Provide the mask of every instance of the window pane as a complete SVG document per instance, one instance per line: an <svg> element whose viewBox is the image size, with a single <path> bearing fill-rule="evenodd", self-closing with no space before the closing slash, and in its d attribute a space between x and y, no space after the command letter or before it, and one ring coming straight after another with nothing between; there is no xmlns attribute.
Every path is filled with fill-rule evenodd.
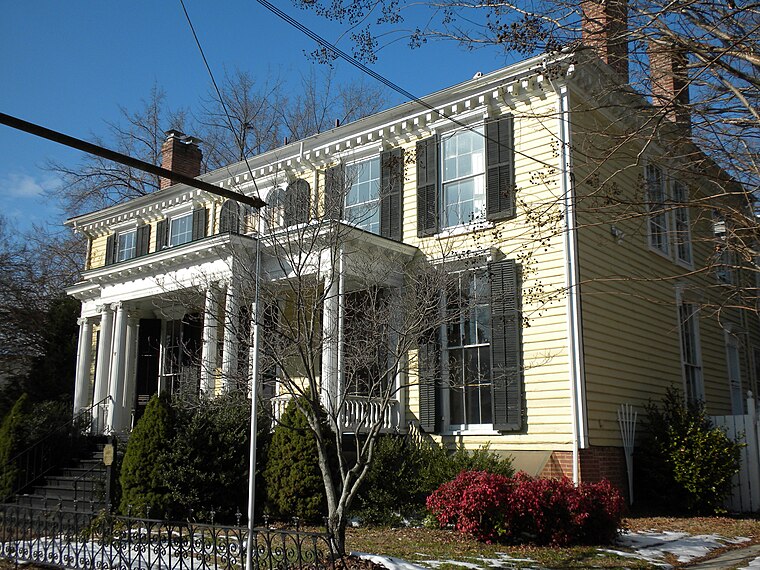
<svg viewBox="0 0 760 570"><path fill-rule="evenodd" d="M379 157L359 163L346 166L346 180L348 187L346 191L345 206L345 219L366 231L379 234L380 215L379 206L380 172Z"/></svg>
<svg viewBox="0 0 760 570"><path fill-rule="evenodd" d="M136 231L132 231L118 234L117 261L122 261L130 259L134 257L136 252Z"/></svg>
<svg viewBox="0 0 760 570"><path fill-rule="evenodd" d="M192 213L172 219L170 229L170 246L174 246L186 243L192 241Z"/></svg>
<svg viewBox="0 0 760 570"><path fill-rule="evenodd" d="M457 288L447 292L447 301L449 322L447 328L447 342L449 370L448 380L450 414L449 423L454 426L461 426L492 423L491 400L490 337L489 323L490 319L490 302L488 282L486 273L481 271L463 271L457 275Z"/></svg>
<svg viewBox="0 0 760 570"><path fill-rule="evenodd" d="M698 313L696 305L689 303L681 303L679 307L681 346L682 358L686 383L686 392L687 400L692 403L701 400L704 395L702 380L702 370L701 357L698 346Z"/></svg>
<svg viewBox="0 0 760 570"><path fill-rule="evenodd" d="M483 128L478 126L474 131L468 130L459 132L443 141L444 181L447 181L483 173L485 165Z"/></svg>
<svg viewBox="0 0 760 570"><path fill-rule="evenodd" d="M646 176L646 183L647 205L649 213L649 234L650 246L666 254L669 254L668 235L668 215L665 209L665 205L666 198L662 170L655 165L647 165L645 172Z"/></svg>
<svg viewBox="0 0 760 570"><path fill-rule="evenodd" d="M685 185L677 181L673 185L673 198L674 202L685 205L674 210L676 252L678 260L691 264L692 259L690 236L690 224L688 202L688 193Z"/></svg>
<svg viewBox="0 0 760 570"><path fill-rule="evenodd" d="M465 424L466 422L464 411L464 396L462 350L458 349L449 351L449 371L450 383L449 390L450 424Z"/></svg>
<svg viewBox="0 0 760 570"><path fill-rule="evenodd" d="M444 185L444 226L449 227L473 222L484 218L485 203L484 186L484 176L480 176Z"/></svg>

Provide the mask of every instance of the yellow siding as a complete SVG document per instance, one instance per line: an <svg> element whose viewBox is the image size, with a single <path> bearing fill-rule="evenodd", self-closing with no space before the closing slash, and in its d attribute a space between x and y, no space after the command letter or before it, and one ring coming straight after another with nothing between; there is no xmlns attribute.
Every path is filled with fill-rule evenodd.
<svg viewBox="0 0 760 570"><path fill-rule="evenodd" d="M566 277L560 212L558 171L551 165L559 165L556 151L556 99L553 95L520 104L513 110L505 108L500 112L511 112L515 118L517 213L516 218L464 234L448 237L435 236L421 239L417 237L415 140L405 146L405 169L403 238L405 242L417 246L430 258L440 258L467 251L495 248L506 258L516 259L520 265L523 296L523 313L528 325L523 327L524 391L525 404L524 429L520 433L444 436L443 441L450 444L457 443L472 449L487 444L495 451L570 449L572 437L568 367L566 304L564 290ZM412 358L408 407L413 416L419 411L416 369L416 358Z"/></svg>
<svg viewBox="0 0 760 570"><path fill-rule="evenodd" d="M713 273L693 271L649 248L644 200L643 179L646 154L639 143L629 142L618 148L615 159L607 159L607 152L615 144L618 133L599 131L604 121L598 112L576 108L574 115L573 140L576 189L580 197L578 208L579 249L586 384L590 444L595 445L621 445L616 412L621 403L632 403L641 413L647 400L659 401L668 386L683 387L679 323L676 301L676 288L683 285L685 299L707 306L718 304L720 292ZM740 319L738 311L725 308L721 313L721 324L708 309L701 311L699 325L706 402L710 413L730 413L723 325ZM693 255L696 269L705 267L714 247L711 220L691 209ZM613 227L624 234L621 240L613 235ZM744 375L749 371L748 362L741 365ZM662 163L664 173L668 173L668 164Z"/></svg>
<svg viewBox="0 0 760 570"><path fill-rule="evenodd" d="M105 265L107 236L100 236L92 240L90 259L90 268L97 268Z"/></svg>

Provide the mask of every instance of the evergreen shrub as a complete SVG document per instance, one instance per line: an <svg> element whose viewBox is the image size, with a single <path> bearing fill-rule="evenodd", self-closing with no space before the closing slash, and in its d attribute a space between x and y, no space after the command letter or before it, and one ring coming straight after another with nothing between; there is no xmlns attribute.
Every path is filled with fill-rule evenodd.
<svg viewBox="0 0 760 570"><path fill-rule="evenodd" d="M372 463L356 498L353 513L365 523L384 525L398 525L409 519L417 518L424 513L426 497L445 482L453 480L461 471L484 471L510 477L514 472L510 458L504 458L484 447L469 451L460 446L452 455L445 448L433 442L422 444L415 443L412 439L395 435L383 435L377 439Z"/></svg>
<svg viewBox="0 0 760 570"><path fill-rule="evenodd" d="M609 543L616 537L624 514L625 504L621 494L607 481L596 483L582 483L576 487L569 479L539 479L520 473L511 478L501 475L478 471L463 471L452 481L444 484L431 494L427 501L427 507L441 526L452 526L458 531L485 542L531 543L541 545L568 546L574 544L592 544Z"/></svg>
<svg viewBox="0 0 760 570"><path fill-rule="evenodd" d="M644 424L644 439L635 454L636 475L634 479L637 485L636 497L655 509L670 513L686 512L700 514L712 514L721 511L723 502L731 491L731 479L738 470L741 444L731 440L722 429L713 426L702 403L686 404L681 393L671 386L659 406L651 402L646 407L646 418Z"/></svg>
<svg viewBox="0 0 760 570"><path fill-rule="evenodd" d="M318 522L326 513L326 499L321 471L319 467L317 445L316 439L309 427L306 416L299 410L297 401L294 397L289 403L273 433L269 447L267 460L263 475L266 492L266 505L269 513L277 518L286 519L297 517L312 522Z"/></svg>
<svg viewBox="0 0 760 570"><path fill-rule="evenodd" d="M13 491L20 469L17 464L9 462L13 457L25 448L26 438L25 428L28 417L29 402L27 394L22 394L6 415L0 427L0 500L9 497Z"/></svg>
<svg viewBox="0 0 760 570"><path fill-rule="evenodd" d="M170 472L168 454L174 435L174 415L167 398L154 395L149 401L144 413L133 429L128 442L122 462L120 475L121 493L120 511L125 514L129 511L136 516L144 516L150 511L150 516L154 518L166 516L170 512L172 505L171 490L166 483Z"/></svg>
<svg viewBox="0 0 760 570"><path fill-rule="evenodd" d="M175 436L167 456L168 469L166 483L171 493L172 509L177 516L188 516L191 512L201 520L210 520L212 510L217 521L234 522L237 511L244 512L247 501L250 433L250 400L242 394L232 393L217 397L191 410L177 415L178 419L175 428ZM260 412L258 422L257 446L260 451L268 440L269 424ZM261 465L265 459L260 452L257 456L257 465Z"/></svg>

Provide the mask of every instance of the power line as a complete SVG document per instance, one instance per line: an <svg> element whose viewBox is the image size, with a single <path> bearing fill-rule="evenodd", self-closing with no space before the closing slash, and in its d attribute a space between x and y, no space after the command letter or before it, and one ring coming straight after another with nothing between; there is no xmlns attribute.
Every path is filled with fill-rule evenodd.
<svg viewBox="0 0 760 570"><path fill-rule="evenodd" d="M219 187L209 183L135 158L41 126L0 112L0 123L5 125L93 155L99 156L115 162L177 182L214 194L249 205L255 208L260 208L266 205L260 198L246 195Z"/></svg>
<svg viewBox="0 0 760 570"><path fill-rule="evenodd" d="M389 79L369 68L333 44L311 30L301 23L266 0L255 0L261 5L280 18L305 34L322 46L361 71L387 86L396 92L430 110L439 117L450 121L456 125L468 130L501 147L506 146L501 142L489 137L472 126L462 122L452 116L446 114L398 85ZM556 166L531 156L512 147L512 151L519 155L551 168Z"/></svg>
<svg viewBox="0 0 760 570"><path fill-rule="evenodd" d="M245 140L240 139L234 127L225 102L209 64L190 17L183 0L179 0L191 31L203 61L226 117L231 131L242 151L243 157L252 180L257 196L260 196L260 192L247 157L245 154Z"/></svg>

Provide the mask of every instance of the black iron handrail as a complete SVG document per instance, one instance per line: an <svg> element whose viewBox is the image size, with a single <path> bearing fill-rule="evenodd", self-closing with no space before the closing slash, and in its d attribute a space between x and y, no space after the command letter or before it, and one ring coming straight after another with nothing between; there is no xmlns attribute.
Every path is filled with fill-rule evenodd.
<svg viewBox="0 0 760 570"><path fill-rule="evenodd" d="M13 476L13 483L9 493L2 499L5 501L28 488L53 470L62 467L61 462L67 459L66 452L72 450L82 435L97 427L92 424L95 419L100 420L100 411L106 409L106 405L111 399L110 395L102 400L75 414L63 424L52 429L31 445L9 459L4 467L6 473L11 472Z"/></svg>

